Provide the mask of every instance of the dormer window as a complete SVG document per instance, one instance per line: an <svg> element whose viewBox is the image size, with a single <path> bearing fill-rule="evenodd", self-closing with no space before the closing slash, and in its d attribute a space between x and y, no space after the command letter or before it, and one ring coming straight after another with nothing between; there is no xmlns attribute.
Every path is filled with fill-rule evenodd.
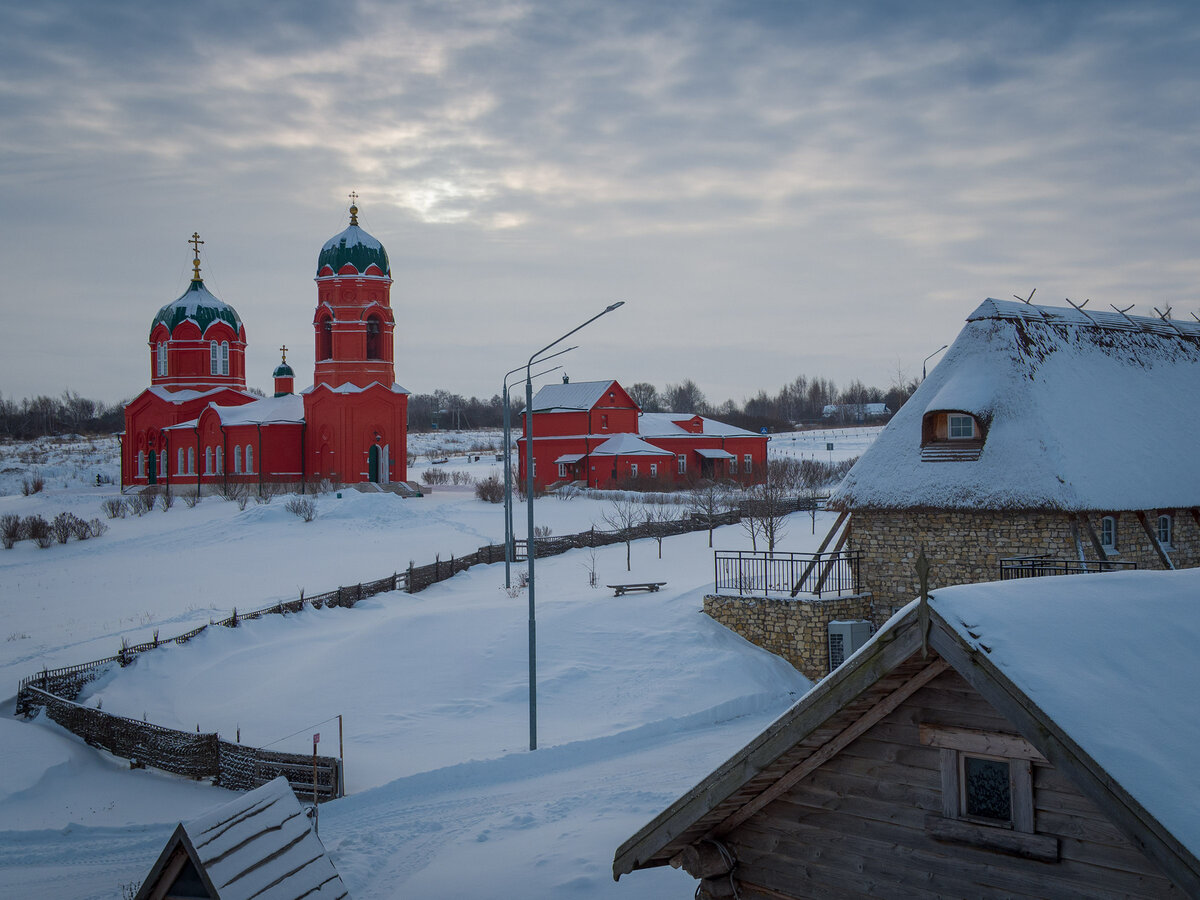
<svg viewBox="0 0 1200 900"><path fill-rule="evenodd" d="M953 440L970 440L976 437L975 425L973 417L963 414L951 414L947 416L948 439Z"/></svg>
<svg viewBox="0 0 1200 900"><path fill-rule="evenodd" d="M961 411L944 410L926 412L923 418L921 439L922 449L922 460L931 462L976 460L980 458L986 437L984 425L972 414Z"/></svg>

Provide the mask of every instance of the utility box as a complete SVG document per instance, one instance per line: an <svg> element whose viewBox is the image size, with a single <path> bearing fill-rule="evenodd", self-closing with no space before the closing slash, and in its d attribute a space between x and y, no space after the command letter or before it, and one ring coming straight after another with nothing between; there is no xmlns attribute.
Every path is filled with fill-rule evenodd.
<svg viewBox="0 0 1200 900"><path fill-rule="evenodd" d="M828 625L829 671L835 670L870 638L873 632L872 624L865 620L852 620L850 621L832 621Z"/></svg>

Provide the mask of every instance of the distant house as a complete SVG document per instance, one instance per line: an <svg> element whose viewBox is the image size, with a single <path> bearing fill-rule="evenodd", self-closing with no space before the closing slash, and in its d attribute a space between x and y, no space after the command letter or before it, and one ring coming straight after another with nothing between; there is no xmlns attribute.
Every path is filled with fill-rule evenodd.
<svg viewBox="0 0 1200 900"><path fill-rule="evenodd" d="M700 479L729 480L753 483L765 477L767 437L699 415L687 413L644 413L618 382L612 380L546 385L533 398L534 483L541 488L560 481L578 482L597 489L632 484L671 486ZM524 482L526 461L525 438L518 439L520 479Z"/></svg>
<svg viewBox="0 0 1200 900"><path fill-rule="evenodd" d="M822 415L824 419L842 422L853 422L860 423L865 421L882 419L890 415L892 411L883 403L852 403L850 404L828 404L823 407Z"/></svg>
<svg viewBox="0 0 1200 900"><path fill-rule="evenodd" d="M1021 567L1015 557L1044 557L1065 569L1137 564L1141 568L1184 568L1200 563L1200 324L987 299L975 310L945 356L858 461L828 504L848 514L846 549L862 552L864 587L884 611L906 602L917 591L911 563L922 547L938 564L939 581L950 584L995 580Z"/></svg>
<svg viewBox="0 0 1200 900"><path fill-rule="evenodd" d="M283 900L337 900L350 896L306 813L283 776L215 808L197 819L178 825L136 895L136 900Z"/></svg>
<svg viewBox="0 0 1200 900"><path fill-rule="evenodd" d="M1194 687L1200 680L1200 571L1132 572L963 586L938 590L926 605L914 602L785 714L622 845L614 855L614 877L655 866L676 865L701 880L696 897L753 900L842 897L1018 897L1159 898L1200 896L1200 779L1200 716L1196 715Z"/></svg>

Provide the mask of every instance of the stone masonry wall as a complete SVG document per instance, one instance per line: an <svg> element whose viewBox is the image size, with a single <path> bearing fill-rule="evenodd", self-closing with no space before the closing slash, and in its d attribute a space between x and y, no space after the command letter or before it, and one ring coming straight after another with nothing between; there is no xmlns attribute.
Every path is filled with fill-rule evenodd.
<svg viewBox="0 0 1200 900"><path fill-rule="evenodd" d="M1079 551L1071 531L1071 521L1064 512L1039 511L887 510L860 509L851 513L849 548L862 553L862 578L864 589L873 593L880 615L887 616L916 597L920 589L914 564L923 546L930 563L930 587L999 580L999 560L1008 557L1048 554L1065 560L1079 560ZM1110 559L1136 562L1139 568L1160 570L1164 567L1134 512L1118 513L1117 552ZM1168 554L1177 569L1200 566L1200 529L1187 509L1174 513L1174 538ZM1079 528L1085 559L1094 560L1097 556L1085 529ZM1098 536L1103 513L1090 513L1087 517ZM1152 530L1155 526L1159 510L1149 510L1145 513Z"/></svg>
<svg viewBox="0 0 1200 900"><path fill-rule="evenodd" d="M782 599L720 595L704 596L703 609L706 614L752 643L784 658L814 683L824 677L829 670L827 625L830 621L869 620L876 629L882 622L875 616L875 605L869 593L856 596L800 599Z"/></svg>

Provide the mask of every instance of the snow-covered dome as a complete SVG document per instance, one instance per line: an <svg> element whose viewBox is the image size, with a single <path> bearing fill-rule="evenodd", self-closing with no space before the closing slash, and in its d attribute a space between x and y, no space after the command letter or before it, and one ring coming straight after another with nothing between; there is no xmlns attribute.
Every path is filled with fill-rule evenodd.
<svg viewBox="0 0 1200 900"><path fill-rule="evenodd" d="M207 289L202 280L195 279L190 282L186 291L177 299L161 308L151 323L151 333L159 323L165 324L169 331L173 333L176 327L184 321L193 321L199 328L202 335L214 321L224 321L238 334L242 326L241 319L234 308L218 298Z"/></svg>
<svg viewBox="0 0 1200 900"><path fill-rule="evenodd" d="M360 274L365 274L371 265L375 265L383 275L390 276L390 265L386 251L381 243L358 225L357 218L358 206L350 206L351 223L345 230L331 238L323 245L318 258L318 277L339 273L344 266L349 264Z"/></svg>
<svg viewBox="0 0 1200 900"><path fill-rule="evenodd" d="M294 378L294 372L290 365L284 361L274 370L273 375L274 378Z"/></svg>

